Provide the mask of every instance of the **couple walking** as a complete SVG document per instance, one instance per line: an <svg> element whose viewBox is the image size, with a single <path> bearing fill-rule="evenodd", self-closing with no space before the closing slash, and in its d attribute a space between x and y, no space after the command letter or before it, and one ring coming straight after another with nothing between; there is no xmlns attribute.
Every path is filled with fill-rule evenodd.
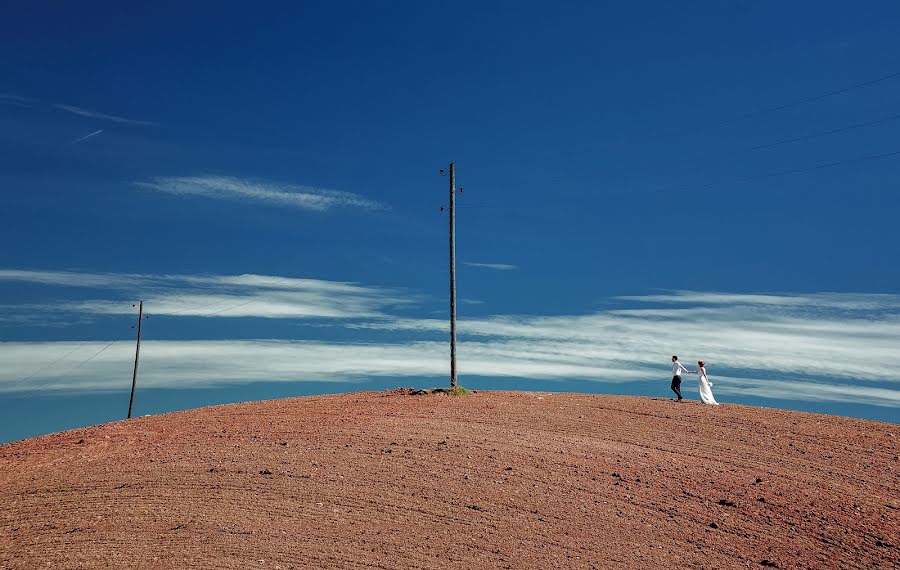
<svg viewBox="0 0 900 570"><path fill-rule="evenodd" d="M709 380L703 360L698 361L698 370L694 371L690 371L683 366L678 360L678 356L672 356L672 368L673 376L671 388L675 393L677 397L677 402L683 399L680 389L681 383L681 373L694 373L699 374L699 381L698 379L700 398L704 404L718 405L713 395L711 388L713 384Z"/></svg>

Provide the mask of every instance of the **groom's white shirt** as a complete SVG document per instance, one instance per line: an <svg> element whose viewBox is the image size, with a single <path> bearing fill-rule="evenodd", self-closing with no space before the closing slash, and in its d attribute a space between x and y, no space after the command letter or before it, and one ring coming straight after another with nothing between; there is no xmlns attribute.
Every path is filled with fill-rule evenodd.
<svg viewBox="0 0 900 570"><path fill-rule="evenodd" d="M674 361L672 369L673 376L680 376L682 369L686 373L691 373L678 361Z"/></svg>

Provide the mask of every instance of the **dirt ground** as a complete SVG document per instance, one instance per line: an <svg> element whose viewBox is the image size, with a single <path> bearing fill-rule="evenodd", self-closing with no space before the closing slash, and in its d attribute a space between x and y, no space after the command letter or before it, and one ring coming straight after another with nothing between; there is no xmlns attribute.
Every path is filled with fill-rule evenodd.
<svg viewBox="0 0 900 570"><path fill-rule="evenodd" d="M900 568L899 424L733 405L714 407L647 398L516 392L479 392L466 397L408 395L399 391L301 398L214 407L138 419L60 433L0 446L0 568L398 568Z"/></svg>

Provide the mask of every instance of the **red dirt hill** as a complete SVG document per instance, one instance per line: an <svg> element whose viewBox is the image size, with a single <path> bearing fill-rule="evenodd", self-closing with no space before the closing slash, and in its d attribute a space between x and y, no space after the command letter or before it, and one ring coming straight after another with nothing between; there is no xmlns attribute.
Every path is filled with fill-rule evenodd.
<svg viewBox="0 0 900 570"><path fill-rule="evenodd" d="M645 398L563 394L480 392L464 398L395 392L290 399L214 407L79 429L0 446L0 568L466 568L900 568L897 424L733 405L714 407Z"/></svg>

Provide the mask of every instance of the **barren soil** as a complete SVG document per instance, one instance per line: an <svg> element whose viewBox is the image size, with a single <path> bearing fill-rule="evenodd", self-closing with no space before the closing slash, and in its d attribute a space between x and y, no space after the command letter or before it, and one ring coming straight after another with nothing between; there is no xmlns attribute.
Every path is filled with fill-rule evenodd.
<svg viewBox="0 0 900 570"><path fill-rule="evenodd" d="M898 424L733 405L714 407L646 398L543 393L479 392L467 397L409 395L398 391L278 400L199 409L75 430L0 446L0 568L527 568L899 568L900 516Z"/></svg>

